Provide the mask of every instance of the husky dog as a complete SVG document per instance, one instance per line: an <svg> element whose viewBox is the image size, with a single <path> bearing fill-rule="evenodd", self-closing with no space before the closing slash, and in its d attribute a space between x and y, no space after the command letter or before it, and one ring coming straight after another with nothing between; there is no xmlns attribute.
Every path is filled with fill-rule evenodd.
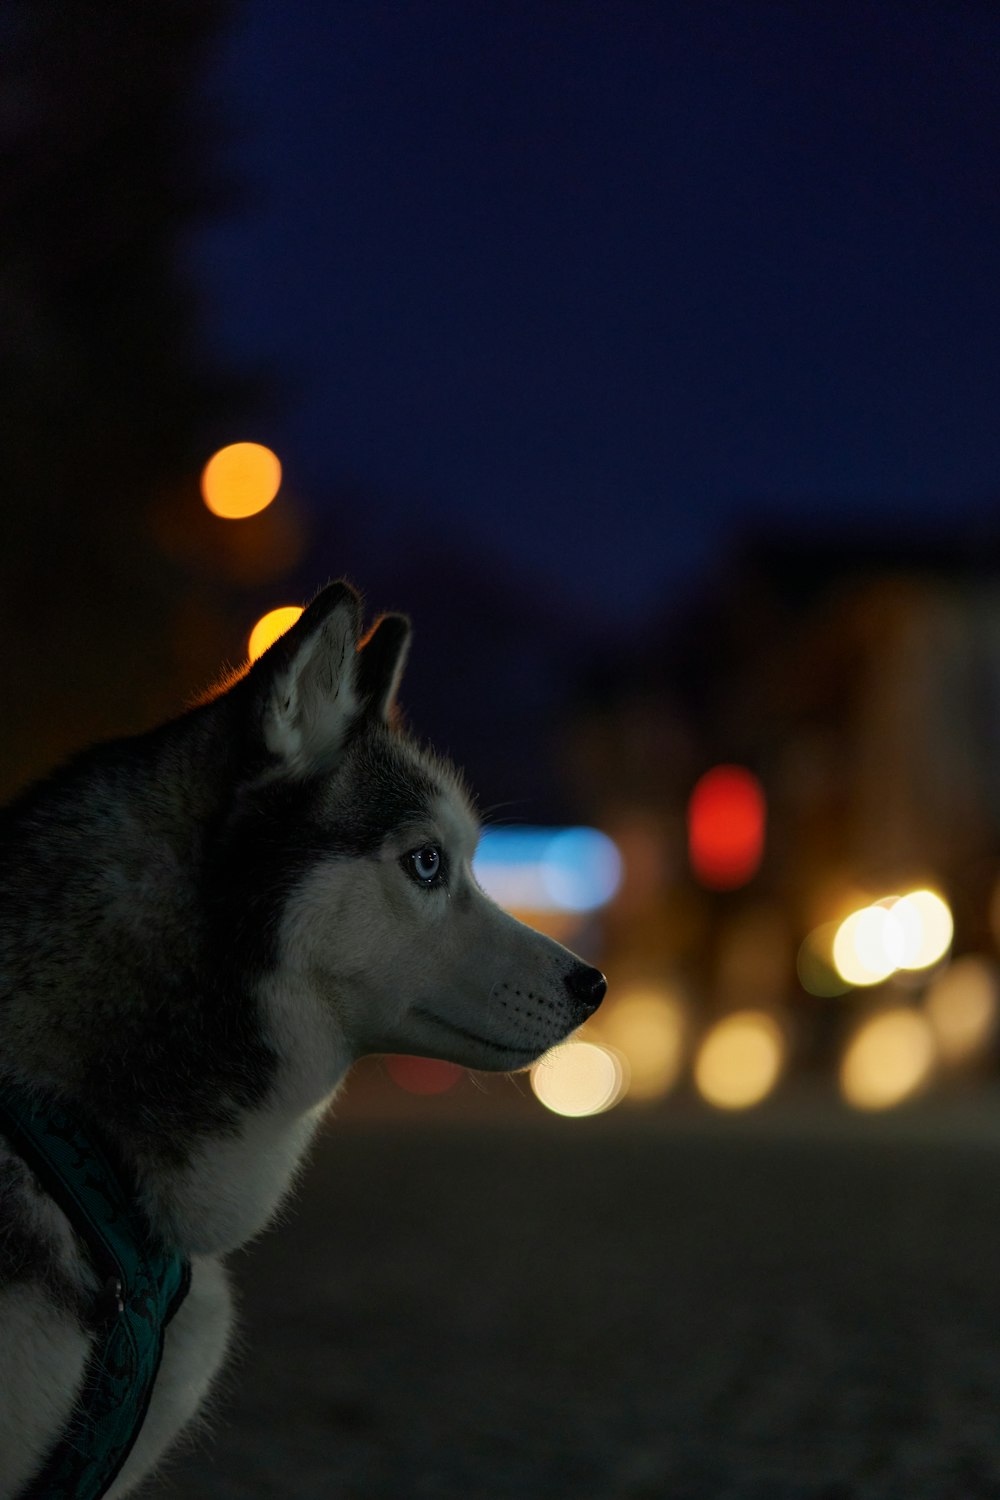
<svg viewBox="0 0 1000 1500"><path fill-rule="evenodd" d="M67 1107L120 1161L149 1234L191 1266L189 1290L168 1324L148 1407L109 1487L87 1492L123 1497L149 1472L201 1404L225 1354L232 1319L223 1256L263 1230L287 1192L327 1105L354 1058L373 1052L413 1052L487 1070L522 1069L596 1010L605 990L603 975L492 904L470 872L478 825L456 770L416 745L397 725L394 702L410 635L404 616L384 615L362 640L359 595L341 581L325 588L292 628L235 682L181 717L144 735L94 748L24 795L0 816L0 1084ZM0 1497L27 1494L77 1408L101 1318L101 1277L76 1226L18 1153L11 1132L0 1134Z"/></svg>

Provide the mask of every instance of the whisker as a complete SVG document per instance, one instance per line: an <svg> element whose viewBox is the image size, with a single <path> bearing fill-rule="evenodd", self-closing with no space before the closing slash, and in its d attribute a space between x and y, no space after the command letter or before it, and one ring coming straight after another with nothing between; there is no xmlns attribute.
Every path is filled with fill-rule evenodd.
<svg viewBox="0 0 1000 1500"><path fill-rule="evenodd" d="M508 801L499 802L481 810L480 819L482 825L491 827L523 821L523 819L513 815L503 818L496 817L497 813L504 809L509 808L513 809L526 807L525 799L513 799Z"/></svg>

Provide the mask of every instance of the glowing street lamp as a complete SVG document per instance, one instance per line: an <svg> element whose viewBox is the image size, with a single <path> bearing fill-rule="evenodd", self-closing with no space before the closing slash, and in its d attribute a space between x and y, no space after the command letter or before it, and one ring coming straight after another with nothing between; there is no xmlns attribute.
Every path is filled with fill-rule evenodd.
<svg viewBox="0 0 1000 1500"><path fill-rule="evenodd" d="M857 1030L846 1048L840 1067L840 1088L847 1102L856 1108L870 1111L891 1108L917 1092L927 1081L934 1065L937 1051L933 1029L926 1017L911 1009L898 1007L870 1016Z"/></svg>
<svg viewBox="0 0 1000 1500"><path fill-rule="evenodd" d="M274 499L280 487L282 475L281 464L274 452L265 446L254 442L239 442L220 449L208 460L201 477L201 492L207 508L220 518L231 519L247 518L265 509Z"/></svg>
<svg viewBox="0 0 1000 1500"><path fill-rule="evenodd" d="M773 1016L763 1011L746 1010L732 1013L719 1020L702 1040L695 1062L694 1077L697 1088L705 1100L718 1108L733 1110L752 1107L769 1095L779 1080L785 1062L786 1046L783 1030Z"/></svg>
<svg viewBox="0 0 1000 1500"><path fill-rule="evenodd" d="M248 641L248 655L251 662L259 657L281 636L294 625L303 612L301 606L282 606L268 612L257 621L250 633Z"/></svg>
<svg viewBox="0 0 1000 1500"><path fill-rule="evenodd" d="M479 884L497 903L508 909L538 912L557 911L583 914L598 910L612 899L621 882L622 863L618 848L608 836L596 829L584 827L547 828L528 826L484 829L474 860L474 871Z"/></svg>
<svg viewBox="0 0 1000 1500"><path fill-rule="evenodd" d="M692 870L700 884L712 890L732 890L744 885L755 875L763 857L766 827L766 801L761 783L748 769L737 765L719 765L706 772L694 786L687 808L689 858Z"/></svg>
<svg viewBox="0 0 1000 1500"><path fill-rule="evenodd" d="M846 984L856 986L870 986L881 982L898 970L918 970L930 967L944 957L953 938L953 920L946 902L930 889L920 889L901 897L892 896L853 912L840 923L833 940L832 955L835 969Z"/></svg>
<svg viewBox="0 0 1000 1500"><path fill-rule="evenodd" d="M924 1011L933 1030L942 1062L951 1065L964 1063L986 1051L995 1036L1000 1016L998 1001L998 973L995 965L982 956L971 954L955 960L932 980L924 1000Z"/></svg>
<svg viewBox="0 0 1000 1500"><path fill-rule="evenodd" d="M600 1019L600 1033L626 1061L628 1070L627 1096L635 1102L657 1099L668 1093L678 1081L684 1064L689 1022L686 1009L680 998L665 987L647 985L633 987L620 996Z"/></svg>
<svg viewBox="0 0 1000 1500"><path fill-rule="evenodd" d="M549 1111L566 1117L577 1118L597 1114L613 1107L621 1098L626 1084L625 1071L620 1058L611 1050L592 1042L574 1039L550 1049L530 1070L530 1084L537 1098Z"/></svg>

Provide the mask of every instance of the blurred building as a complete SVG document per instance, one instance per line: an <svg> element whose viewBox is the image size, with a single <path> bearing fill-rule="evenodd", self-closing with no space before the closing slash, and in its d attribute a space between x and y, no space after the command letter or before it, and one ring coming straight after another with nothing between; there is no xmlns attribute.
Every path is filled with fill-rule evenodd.
<svg viewBox="0 0 1000 1500"><path fill-rule="evenodd" d="M566 763L586 816L617 839L624 856L626 881L607 919L606 964L625 981L667 975L688 988L698 1008L710 1012L740 1005L787 1006L808 1026L837 1006L803 990L796 957L807 933L869 900L926 885L945 892L955 916L955 951L992 949L991 909L1000 853L1000 575L995 544L972 551L952 546L761 536L747 543L704 597L667 620L631 657L608 660L587 679L566 748ZM719 763L745 766L760 780L766 801L766 839L758 869L732 889L708 890L693 875L688 849L689 796L702 773Z"/></svg>

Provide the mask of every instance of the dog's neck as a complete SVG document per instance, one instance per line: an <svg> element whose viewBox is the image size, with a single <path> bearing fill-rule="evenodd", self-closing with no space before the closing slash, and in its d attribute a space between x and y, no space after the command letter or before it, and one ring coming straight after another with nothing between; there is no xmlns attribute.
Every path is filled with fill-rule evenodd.
<svg viewBox="0 0 1000 1500"><path fill-rule="evenodd" d="M353 1059L337 1035L328 1011L306 994L293 994L270 975L258 985L254 1005L276 1061L269 1091L259 1104L238 1109L231 1127L203 1134L182 1163L151 1162L142 1173L145 1211L164 1237L191 1253L222 1253L241 1245L265 1228L294 1184L311 1141Z"/></svg>
<svg viewBox="0 0 1000 1500"><path fill-rule="evenodd" d="M190 1254L220 1254L239 1247L257 1235L274 1219L295 1181L310 1144L333 1094L312 1109L290 1119L279 1107L245 1112L232 1132L224 1136L205 1136L184 1163L165 1165L161 1162L139 1167L142 1207L160 1238Z"/></svg>

